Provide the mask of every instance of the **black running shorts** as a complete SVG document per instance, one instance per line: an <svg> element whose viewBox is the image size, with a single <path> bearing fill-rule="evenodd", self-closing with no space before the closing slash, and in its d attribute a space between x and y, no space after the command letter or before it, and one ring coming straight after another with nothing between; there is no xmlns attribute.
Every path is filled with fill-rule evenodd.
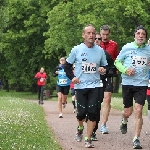
<svg viewBox="0 0 150 150"><path fill-rule="evenodd" d="M64 95L68 95L69 94L70 86L71 85L67 86L61 86L57 85L56 88L57 93L60 92Z"/></svg>
<svg viewBox="0 0 150 150"><path fill-rule="evenodd" d="M86 118L86 114L87 115L89 120L92 121L96 121L97 119L98 109L98 107L100 111L100 88L98 87L94 88L90 88L82 89L77 89L76 91L77 107L78 112L77 115L77 119L81 120L80 121Z"/></svg>
<svg viewBox="0 0 150 150"><path fill-rule="evenodd" d="M146 96L147 86L138 86L126 85L122 85L122 92L123 100L124 108L128 108L132 106L133 106L133 99L136 101L134 102L144 106L146 98Z"/></svg>
<svg viewBox="0 0 150 150"><path fill-rule="evenodd" d="M113 90L113 86L112 79L113 78L109 77L107 79L106 77L105 86L105 91L103 92L111 92L112 94Z"/></svg>

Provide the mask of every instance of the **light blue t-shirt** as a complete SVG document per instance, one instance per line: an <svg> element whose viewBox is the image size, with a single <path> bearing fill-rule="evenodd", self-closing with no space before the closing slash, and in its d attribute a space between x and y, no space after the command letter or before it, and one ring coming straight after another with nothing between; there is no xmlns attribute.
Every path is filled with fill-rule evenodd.
<svg viewBox="0 0 150 150"><path fill-rule="evenodd" d="M126 85L141 86L147 86L148 84L148 72L149 68L148 64L150 61L150 46L146 45L143 45L139 47L135 42L130 42L132 43L128 43L124 46L123 47L116 59L122 62L125 67L128 68L134 68L135 72L136 73L132 76L128 76L127 74L122 74L122 85Z"/></svg>
<svg viewBox="0 0 150 150"><path fill-rule="evenodd" d="M103 49L96 45L95 44L92 48L88 48L84 43L80 43L82 44L76 46L72 49L70 54L66 61L71 64L75 64L74 73L77 78L79 78L80 82L79 84L75 84L74 88L77 89L91 88L100 87L100 73L98 72L98 68L101 66L106 66L107 64L107 62L105 54Z"/></svg>

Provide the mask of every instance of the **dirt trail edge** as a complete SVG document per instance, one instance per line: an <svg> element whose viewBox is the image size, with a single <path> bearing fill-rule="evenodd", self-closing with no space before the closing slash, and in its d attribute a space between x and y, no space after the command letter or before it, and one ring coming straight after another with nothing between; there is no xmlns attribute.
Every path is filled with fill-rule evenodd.
<svg viewBox="0 0 150 150"><path fill-rule="evenodd" d="M73 113L73 107L71 103L68 103L66 107L63 111L63 118L58 118L58 113L57 102L55 101L44 101L44 105L40 105L42 106L46 114L45 118L46 118L47 123L52 129L56 137L56 138L64 150L87 150L87 148L84 148L84 138L82 142L75 142L74 137L76 132L77 124L76 118L76 114ZM132 141L134 134L133 128L134 126L134 115L131 116L128 121L128 130L127 134L121 134L119 128L121 120L121 112L116 110L112 109L110 113L109 120L107 124L109 134L103 135L100 132L98 128L97 133L97 135L98 141L94 141L93 143L96 147L92 149L94 150L133 150L132 145ZM150 124L148 119L146 115L143 118L143 125L141 134L140 139L141 144L144 150L150 150L150 136L146 135L146 131L150 131ZM85 123L84 136L85 136L86 127ZM38 102L36 101L32 101L36 103Z"/></svg>

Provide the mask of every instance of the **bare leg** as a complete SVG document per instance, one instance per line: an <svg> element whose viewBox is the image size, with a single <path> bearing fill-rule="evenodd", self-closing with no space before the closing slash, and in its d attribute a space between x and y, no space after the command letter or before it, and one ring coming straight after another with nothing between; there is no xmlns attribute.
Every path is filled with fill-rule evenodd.
<svg viewBox="0 0 150 150"><path fill-rule="evenodd" d="M124 108L124 111L122 113L122 118L124 122L127 122L127 120L132 113L133 109L133 107L128 107L130 108Z"/></svg>
<svg viewBox="0 0 150 150"><path fill-rule="evenodd" d="M62 93L62 103L66 103L68 95L63 95Z"/></svg>
<svg viewBox="0 0 150 150"><path fill-rule="evenodd" d="M57 93L58 97L58 107L59 113L62 113L62 93L60 92Z"/></svg>
<svg viewBox="0 0 150 150"><path fill-rule="evenodd" d="M92 122L94 121L90 121L88 118L87 125L87 135L88 139L90 139L94 128L96 124L96 121Z"/></svg>
<svg viewBox="0 0 150 150"><path fill-rule="evenodd" d="M135 114L135 135L136 137L140 137L140 133L142 128L143 122L142 116L142 112L143 106L139 104L135 103L135 110L134 108Z"/></svg>
<svg viewBox="0 0 150 150"><path fill-rule="evenodd" d="M102 124L106 125L106 123L108 120L109 113L111 108L111 103L110 105L111 101L111 97L112 93L110 92L104 92L103 106L102 115Z"/></svg>

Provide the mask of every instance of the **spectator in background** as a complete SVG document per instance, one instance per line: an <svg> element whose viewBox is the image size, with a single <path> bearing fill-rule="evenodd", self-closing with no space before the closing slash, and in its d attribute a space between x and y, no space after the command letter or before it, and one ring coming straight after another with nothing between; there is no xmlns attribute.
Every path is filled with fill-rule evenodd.
<svg viewBox="0 0 150 150"><path fill-rule="evenodd" d="M44 73L44 69L42 66L40 70L37 74L36 72L35 79L37 79L38 93L38 100L39 104L43 104L44 103L43 100L44 93L47 76L45 71Z"/></svg>

